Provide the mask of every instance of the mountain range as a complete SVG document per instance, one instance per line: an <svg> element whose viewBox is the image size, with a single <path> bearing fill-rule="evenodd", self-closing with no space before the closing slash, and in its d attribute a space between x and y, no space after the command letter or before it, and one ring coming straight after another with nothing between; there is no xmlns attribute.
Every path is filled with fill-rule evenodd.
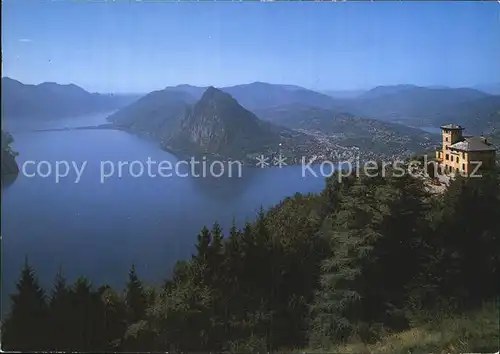
<svg viewBox="0 0 500 354"><path fill-rule="evenodd" d="M108 119L117 126L152 136L162 142L164 148L180 155L209 154L221 158L247 159L256 154L281 153L291 159L301 156L325 156L342 150L355 148L360 149L362 153L390 156L406 153L426 147L437 141L437 137L417 129L398 124L360 117L347 113L337 113L329 107L336 101L325 95L297 87L256 83L245 86L239 86L217 89L213 87L204 88L182 85L150 93L133 104L111 115ZM264 96L269 88L272 93L269 97Z"/></svg>
<svg viewBox="0 0 500 354"><path fill-rule="evenodd" d="M497 117L497 113L500 108L500 96L494 95L472 88L450 88L438 86L428 87L423 87L412 85L379 86L365 92L359 92L354 97L348 98L333 97L326 94L291 85L276 85L259 82L255 83L219 88L235 98L243 107L254 112L271 111L279 111L293 105L326 109L338 114L348 113L360 117L374 119L411 126L438 126L452 122L466 126L473 124L475 133L479 130L485 130ZM187 92L198 99L206 88L187 85L180 85L173 87L167 87L166 90ZM273 117L267 112L268 120L273 121ZM276 118L282 120L282 114Z"/></svg>
<svg viewBox="0 0 500 354"><path fill-rule="evenodd" d="M478 85L473 88L450 88L442 86L423 87L412 85L379 86L367 91L332 91L318 92L294 85L279 85L260 82L224 87L219 89L229 94L244 107L252 112L267 111L268 120L272 120L268 111L280 111L279 106L284 108L294 105L326 109L338 114L347 113L361 117L399 123L410 126L438 126L452 121L459 124L468 125L472 123L480 130L486 129L500 107L499 100L500 96L490 94L500 88L500 84ZM4 76L2 80L2 118L14 118L34 117L41 118L67 116L120 109L139 99L141 95L120 95L91 93L76 85L62 85L48 82L37 85L28 85ZM201 98L207 88L183 84L166 88L157 92L168 91L190 95L180 99L190 104Z"/></svg>
<svg viewBox="0 0 500 354"><path fill-rule="evenodd" d="M293 103L306 103L316 107L329 108L333 108L336 102L334 98L328 95L293 85L279 85L260 82L226 87L221 87L220 90L229 94L235 99L244 107L249 110L262 109L275 107L281 105ZM199 87L184 84L184 85L171 86L166 88L167 91L180 91L191 94L194 98L199 99L208 87Z"/></svg>
<svg viewBox="0 0 500 354"><path fill-rule="evenodd" d="M93 112L118 110L108 118L116 127L148 135L159 141L164 148L180 154L208 153L219 157L238 158L277 150L279 143L288 154L323 155L339 148L357 148L369 154L392 156L427 148L440 138L413 127L437 126L451 122L465 126L468 132L490 134L500 128L500 97L472 88L422 87L411 85L380 86L364 92L351 92L345 95L315 91L293 85L279 85L260 82L219 88L184 85L171 86L139 97L131 95L109 95L90 93L75 85L61 85L53 83L26 85L10 78L2 78L2 117L35 117L40 118L71 116Z"/></svg>
<svg viewBox="0 0 500 354"><path fill-rule="evenodd" d="M186 90L178 91L171 88L150 93L133 104L108 117L116 126L151 136L160 141L163 148L174 153L179 156L206 156L219 159L235 159L247 161L261 154L271 154L279 152L291 159L302 154L306 154L309 149L319 144L314 137L261 120L253 113L242 106L239 102L226 92L212 87L207 87L199 98L192 95Z"/></svg>
<svg viewBox="0 0 500 354"><path fill-rule="evenodd" d="M138 97L134 95L120 95L91 93L78 86L73 84L63 85L51 82L47 82L36 85L28 85L7 77L3 77L1 81L2 92L1 97L2 118L13 119L49 119L73 116L115 110L125 106L137 99Z"/></svg>
<svg viewBox="0 0 500 354"><path fill-rule="evenodd" d="M348 102L343 108L354 114L388 121L417 126L438 126L452 121L458 124L466 124L471 117L487 120L491 112L480 112L476 110L482 107L477 101L492 98L499 98L477 90L468 88L461 88L455 89L414 87L407 85L387 87L378 87L362 95L350 103ZM481 113L487 116L476 117ZM455 112L451 118L450 112ZM459 112L459 116L454 115Z"/></svg>

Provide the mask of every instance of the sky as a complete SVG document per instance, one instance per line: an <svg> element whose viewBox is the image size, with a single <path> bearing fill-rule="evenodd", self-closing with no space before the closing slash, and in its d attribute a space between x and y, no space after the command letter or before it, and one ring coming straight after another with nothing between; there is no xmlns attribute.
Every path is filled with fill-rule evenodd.
<svg viewBox="0 0 500 354"><path fill-rule="evenodd" d="M293 84L315 89L348 90L395 84L438 85L461 87L500 81L500 3L495 1L453 2L303 2L174 2L126 0L108 0L103 2L79 1L2 0L2 75L30 84L45 82L73 83L93 92L142 93L178 84L225 86L259 81L280 84Z"/></svg>

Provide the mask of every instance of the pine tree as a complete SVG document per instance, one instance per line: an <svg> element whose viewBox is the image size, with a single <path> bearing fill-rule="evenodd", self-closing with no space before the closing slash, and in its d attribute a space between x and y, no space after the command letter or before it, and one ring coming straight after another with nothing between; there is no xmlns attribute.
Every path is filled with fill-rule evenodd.
<svg viewBox="0 0 500 354"><path fill-rule="evenodd" d="M51 331L50 340L50 350L66 350L71 349L71 341L73 334L71 331L71 307L69 290L66 283L66 279L63 274L62 268L59 268L55 280L53 289L50 297L49 306L50 311L49 316L49 327Z"/></svg>
<svg viewBox="0 0 500 354"><path fill-rule="evenodd" d="M68 290L66 279L63 273L62 267L59 267L58 271L56 275L54 283L54 287L51 293L49 305L52 309L57 306L59 302L61 302L66 299L69 294L69 288Z"/></svg>
<svg viewBox="0 0 500 354"><path fill-rule="evenodd" d="M74 339L72 345L72 350L87 351L104 350L104 335L103 327L104 323L102 306L101 306L99 294L92 290L92 285L89 280L83 277L79 277L74 283L70 292L72 328L74 335Z"/></svg>
<svg viewBox="0 0 500 354"><path fill-rule="evenodd" d="M210 271L209 267L208 260L210 256L210 248L212 241L212 237L211 233L205 225L201 231L198 235L197 239L198 241L196 245L196 254L192 256L193 275L195 282L204 282L208 279Z"/></svg>
<svg viewBox="0 0 500 354"><path fill-rule="evenodd" d="M211 242L211 246L219 253L221 252L223 238L223 233L219 223L215 222L213 225L211 232L212 238Z"/></svg>
<svg viewBox="0 0 500 354"><path fill-rule="evenodd" d="M255 245L254 234L252 230L252 226L253 225L248 222L246 222L242 232L241 235L241 248L243 253L242 254L243 257L247 257L249 252L253 249Z"/></svg>
<svg viewBox="0 0 500 354"><path fill-rule="evenodd" d="M98 291L99 294L104 307L104 340L108 349L115 351L122 349L122 339L127 327L126 320L127 322L127 316L125 304L123 300L118 293L108 286L101 286Z"/></svg>
<svg viewBox="0 0 500 354"><path fill-rule="evenodd" d="M208 259L207 260L210 271L208 275L210 279L206 279L210 286L216 287L220 287L222 285L220 283L224 275L222 272L223 261L224 257L223 242L223 234L220 226L217 222L215 222L211 231L212 239L209 249Z"/></svg>
<svg viewBox="0 0 500 354"><path fill-rule="evenodd" d="M146 299L146 295L144 291L142 283L139 279L136 273L135 269L135 265L132 265L129 274L129 278L128 282L126 286L126 294L125 296L128 315L128 321L130 325L144 319L146 311L147 305Z"/></svg>
<svg viewBox="0 0 500 354"><path fill-rule="evenodd" d="M33 269L28 263L26 258L17 286L17 293L11 295L12 304L10 313L2 328L2 341L4 350L26 351L37 351L47 349L47 340L48 336L47 325L47 305L44 291L39 285Z"/></svg>
<svg viewBox="0 0 500 354"><path fill-rule="evenodd" d="M241 250L241 232L236 227L234 218L231 227L229 231L229 235L224 244L223 274L224 284L223 294L224 310L224 324L226 333L230 333L232 329L231 326L231 318L234 318L240 315L238 307L241 307L240 295L240 276L242 271Z"/></svg>
<svg viewBox="0 0 500 354"><path fill-rule="evenodd" d="M201 258L205 259L207 255L209 252L209 247L212 241L212 237L210 232L206 226L204 226L201 231L198 235L197 237L198 243L197 241L196 248L197 252L195 256L193 257L197 258Z"/></svg>
<svg viewBox="0 0 500 354"><path fill-rule="evenodd" d="M434 266L432 273L438 275L434 285L442 298L447 298L453 307L472 307L498 292L496 283L498 264L498 253L500 228L498 221L500 214L500 195L497 175L484 174L482 178L458 178L454 180L445 193L435 234L429 242L432 246L434 253L440 255L440 260Z"/></svg>
<svg viewBox="0 0 500 354"><path fill-rule="evenodd" d="M238 276L241 270L241 233L236 227L234 219L232 225L229 231L229 236L226 241L224 245L224 259L223 272L227 281L228 285L232 288L237 284L238 280Z"/></svg>
<svg viewBox="0 0 500 354"><path fill-rule="evenodd" d="M368 183L360 178L350 189L348 195L344 196L339 210L335 215L330 226L324 228L326 238L330 239L332 250L331 256L324 260L322 266L321 287L312 306L311 341L312 346L329 347L333 342L345 340L354 333L364 336L362 327L368 322L377 322L385 309L378 300L376 293L370 294L370 287L364 285L368 280L375 281L366 278L364 273L370 268L375 266L378 259L377 250L377 244L384 236L384 220L390 213L390 209L387 204L395 197L396 192L384 186L378 186L373 180Z"/></svg>

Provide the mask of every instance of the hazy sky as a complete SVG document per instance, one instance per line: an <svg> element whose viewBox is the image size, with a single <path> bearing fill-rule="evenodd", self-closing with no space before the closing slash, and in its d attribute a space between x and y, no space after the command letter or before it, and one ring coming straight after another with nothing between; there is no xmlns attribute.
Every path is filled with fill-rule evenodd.
<svg viewBox="0 0 500 354"><path fill-rule="evenodd" d="M274 3L232 2L168 3L126 0L107 0L107 4L87 1L55 1L43 3L39 1L3 0L2 16L3 75L34 84L46 81L77 84L90 91L111 92L145 92L180 83L221 86L258 81L292 84L318 89L348 89L369 88L377 85L405 83L428 85L465 86L500 81L500 4L496 2L438 2Z"/></svg>

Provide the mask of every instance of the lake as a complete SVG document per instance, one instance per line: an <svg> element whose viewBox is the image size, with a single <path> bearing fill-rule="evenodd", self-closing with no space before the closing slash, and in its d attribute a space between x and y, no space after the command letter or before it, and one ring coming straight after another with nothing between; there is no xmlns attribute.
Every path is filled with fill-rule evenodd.
<svg viewBox="0 0 500 354"><path fill-rule="evenodd" d="M420 129L426 132L431 134L435 134L440 135L441 133L441 129L438 127L434 127L427 126L423 127L418 127L418 129Z"/></svg>
<svg viewBox="0 0 500 354"><path fill-rule="evenodd" d="M86 126L106 123L104 114L34 124L14 124L4 121L4 126L14 137L13 149L19 153L17 161L21 168L26 161L26 175L21 172L18 178L2 190L2 235L3 287L2 292L4 296L14 291L17 278L26 256L34 267L41 282L46 288L51 286L58 267L62 266L69 281L80 275L88 276L96 286L105 283L119 287L124 287L130 265L134 263L140 277L148 282L160 282L166 278L177 260L191 256L197 235L203 225L211 226L217 220L226 231L234 218L238 225L253 219L261 206L268 207L297 192L319 192L324 186L324 176L303 175L301 166L243 169L241 178L235 173L232 178L194 177L173 176L167 177L145 175L135 178L127 173L110 176L101 184L101 162L138 161L168 161L174 164L177 160L174 156L160 149L157 144L122 131L108 130L74 130L50 132L26 132L31 129ZM57 161L68 161L80 166L87 161L79 182L75 183L77 175L74 171L56 181L53 175L27 177L36 173L36 163L47 161L39 171L46 175L48 163L54 168Z"/></svg>

